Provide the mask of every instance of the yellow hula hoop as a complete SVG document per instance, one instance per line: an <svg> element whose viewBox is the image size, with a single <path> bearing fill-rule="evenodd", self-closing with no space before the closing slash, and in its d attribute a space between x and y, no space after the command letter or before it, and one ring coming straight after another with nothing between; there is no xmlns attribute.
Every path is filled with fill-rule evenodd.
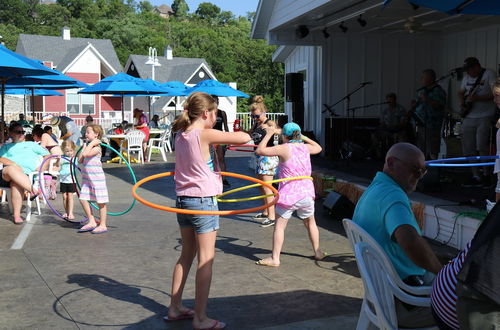
<svg viewBox="0 0 500 330"><path fill-rule="evenodd" d="M258 183L259 184L254 184L246 186L241 187L227 191L217 196L217 200L220 202L230 202L228 201L234 202L245 201L247 200L264 198L271 196L275 196L273 195L264 195L253 197L238 199L224 200L220 200L219 198L227 195L233 193L247 189L260 186L263 185ZM264 181L268 184L270 184L279 182L292 180L309 179L313 180L314 179L310 176L297 176L299 177L294 177L277 179L269 181Z"/></svg>
<svg viewBox="0 0 500 330"><path fill-rule="evenodd" d="M221 199L217 198L217 201L220 202L234 202L247 201L261 199L274 196L274 194L269 194L267 195L263 195L251 197L238 199Z"/></svg>

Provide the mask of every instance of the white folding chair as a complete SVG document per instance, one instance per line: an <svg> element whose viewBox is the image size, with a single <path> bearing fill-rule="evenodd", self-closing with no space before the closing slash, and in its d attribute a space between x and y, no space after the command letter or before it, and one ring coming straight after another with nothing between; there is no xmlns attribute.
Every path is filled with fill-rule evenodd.
<svg viewBox="0 0 500 330"><path fill-rule="evenodd" d="M388 271L385 262L386 256L366 242L355 243L354 250L358 266L365 290L365 298L370 296L369 300L374 311L365 314L372 323L380 329L386 330L392 330L399 329L397 319L395 303L394 297L405 303L415 306L429 307L429 298L416 296L403 291L394 280L394 276ZM420 329L437 329L437 327L419 328ZM363 300L363 307L367 303ZM359 320L357 330L360 327Z"/></svg>
<svg viewBox="0 0 500 330"><path fill-rule="evenodd" d="M139 130L132 130L125 135L125 139L122 142L120 146L120 154L125 150L124 143L127 142L127 154L129 164L130 162L130 156L132 152L137 152L138 156L138 160L142 163L144 163L144 158L143 149L142 145L145 138L145 134ZM122 161L120 157L120 164Z"/></svg>
<svg viewBox="0 0 500 330"><path fill-rule="evenodd" d="M152 160L151 159L152 150L155 149L160 151L163 161L167 162L167 158L166 153L171 151L170 141L171 129L169 126L160 136L159 138L150 138L148 148L148 161Z"/></svg>
<svg viewBox="0 0 500 330"><path fill-rule="evenodd" d="M432 288L431 286L409 286L401 280L392 263L385 252L375 239L362 228L351 220L349 219L343 219L343 225L352 248L353 252L356 244L361 243L365 243L378 253L384 272L389 276L396 286L409 295L423 299L427 303L424 305L417 305L429 307L430 305L430 295ZM370 303L373 299L367 289L365 293L359 318L358 320L357 329L367 329L370 322L375 323L374 321L377 317L375 313L370 307Z"/></svg>

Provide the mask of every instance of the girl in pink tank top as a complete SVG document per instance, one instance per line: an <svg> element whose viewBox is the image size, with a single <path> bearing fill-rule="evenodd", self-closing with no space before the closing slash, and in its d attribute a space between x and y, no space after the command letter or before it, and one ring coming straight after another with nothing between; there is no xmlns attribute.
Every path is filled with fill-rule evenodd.
<svg viewBox="0 0 500 330"><path fill-rule="evenodd" d="M218 209L215 195L222 193L222 183L220 174L213 171L210 149L213 144L244 144L252 139L246 132L223 132L212 128L216 122L217 105L214 99L206 93L197 92L190 95L184 105L185 110L180 117L173 124L173 130L178 132L175 141L176 158L175 179L177 198L176 207L187 209L213 211ZM215 254L215 244L217 231L219 227L218 216L210 215L199 215L177 214L177 218L180 228L182 243L181 254L173 270L171 301L168 310L168 314L164 318L167 322L193 318L193 328L198 329L222 329L226 326L223 322L208 318L206 310L212 275L212 266ZM182 302L183 289L191 266L195 256L198 256L196 292L194 310L185 307Z"/></svg>
<svg viewBox="0 0 500 330"><path fill-rule="evenodd" d="M280 254L284 240L284 232L290 217L296 211L298 217L302 219L308 233L313 248L315 260L321 260L327 255L319 249L319 231L315 221L314 212L314 199L315 195L313 183L311 179L300 179L280 182L279 189L280 197L275 211L278 216L274 229L273 238L272 256L255 262L257 265L266 266L272 266L276 267L280 265ZM266 129L266 135L256 149L256 154L264 156L279 156L279 177L282 178L304 176L311 176L311 168L310 155L321 153L322 147L314 141L302 135L300 127L295 123L288 123L284 125L282 132L284 144L270 147L267 146L268 141L278 130L271 128Z"/></svg>

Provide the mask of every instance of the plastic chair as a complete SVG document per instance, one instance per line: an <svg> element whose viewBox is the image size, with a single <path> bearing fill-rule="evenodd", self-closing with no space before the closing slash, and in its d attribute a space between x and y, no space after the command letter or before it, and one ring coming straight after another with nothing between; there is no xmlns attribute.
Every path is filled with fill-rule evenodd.
<svg viewBox="0 0 500 330"><path fill-rule="evenodd" d="M130 164L130 156L131 152L138 152L138 160L142 163L144 163L144 158L143 149L142 145L145 138L145 134L139 130L132 130L125 135L125 139L122 142L120 146L120 153L122 153L125 149L124 143L127 142L127 148L126 146L128 161ZM119 162L122 163L121 157Z"/></svg>
<svg viewBox="0 0 500 330"><path fill-rule="evenodd" d="M397 323L397 318L394 297L398 298L402 302L415 306L429 307L429 298L420 297L412 295L404 291L398 286L390 272L387 271L385 263L386 256L366 242L360 242L355 244L354 251L359 269L363 282L365 290L365 297L371 297L369 301L373 307L374 312L367 313L363 314L376 326L380 329L399 329ZM421 329L439 329L436 327L418 328ZM365 299L362 308L368 305ZM361 327L358 320L357 330ZM364 315L360 315L360 318Z"/></svg>
<svg viewBox="0 0 500 330"><path fill-rule="evenodd" d="M151 138L149 139L148 150L149 148L148 155L148 161L152 160L151 159L152 150L155 149L160 151L163 161L167 161L166 151L167 152L171 152L170 139L171 132L171 128L169 127L165 129L165 130L160 136L159 138Z"/></svg>
<svg viewBox="0 0 500 330"><path fill-rule="evenodd" d="M11 193L11 188L9 187L3 187L2 202L5 202L5 199L7 199L9 212L11 214L13 213L13 209ZM32 210L32 202L30 199L31 195L29 192L28 195L26 202L26 222L29 222L31 218ZM39 195L34 199L37 209L38 215L41 215L40 200L40 195ZM33 172L28 175L28 176L32 184L34 183L36 178L38 174L37 172ZM9 194L8 198L7 195L7 191Z"/></svg>
<svg viewBox="0 0 500 330"><path fill-rule="evenodd" d="M409 295L424 299L426 304L422 306L430 307L430 295L432 290L432 286L409 286L401 280L392 263L385 252L375 239L362 228L351 220L349 219L343 219L343 225L352 248L354 252L355 244L364 243L368 245L377 252L380 257L382 268L388 277L389 276L396 286ZM366 289L358 322L357 329L367 329L370 322L375 323L376 316L370 307L369 303L372 299L368 290Z"/></svg>

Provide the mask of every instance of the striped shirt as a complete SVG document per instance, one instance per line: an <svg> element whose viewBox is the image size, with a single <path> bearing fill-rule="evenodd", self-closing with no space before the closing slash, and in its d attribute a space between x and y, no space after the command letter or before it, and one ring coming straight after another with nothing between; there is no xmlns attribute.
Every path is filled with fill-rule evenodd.
<svg viewBox="0 0 500 330"><path fill-rule="evenodd" d="M464 249L439 272L433 282L431 297L431 306L436 315L447 325L453 329L459 329L459 325L457 317L456 307L457 301L456 289L457 279L457 275L462 268L463 263L470 248L470 241Z"/></svg>

